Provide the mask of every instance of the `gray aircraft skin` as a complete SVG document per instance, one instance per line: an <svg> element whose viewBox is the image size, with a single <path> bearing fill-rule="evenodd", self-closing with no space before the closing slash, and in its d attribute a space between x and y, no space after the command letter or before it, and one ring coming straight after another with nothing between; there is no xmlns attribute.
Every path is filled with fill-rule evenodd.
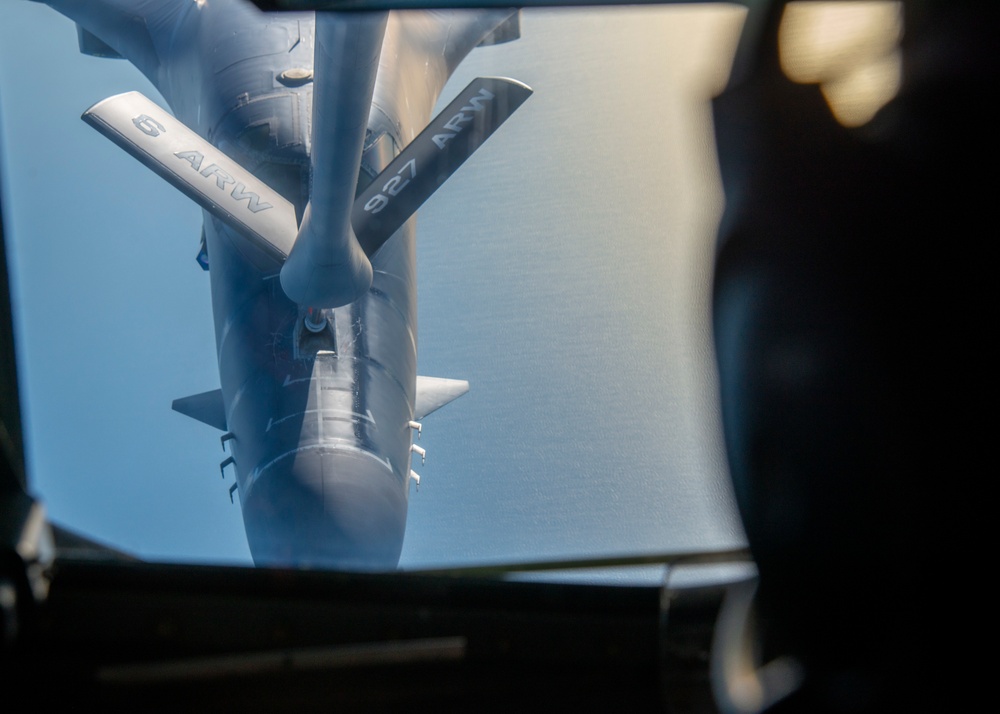
<svg viewBox="0 0 1000 714"><path fill-rule="evenodd" d="M159 90L177 119L292 203L299 232L288 257L261 248L216 211L205 210L201 262L209 266L221 389L175 401L175 409L221 429L232 457L223 462L223 474L234 470L251 554L256 565L328 567L363 570L395 568L402 548L411 480L420 478L410 470L418 419L467 390L467 382L417 378L417 323L414 220L406 219L379 248L362 250L350 222L354 200L427 125L439 94L455 66L477 45L517 38L517 11L417 11L355 14L265 13L242 0L50 0L46 3L78 24L82 52L130 60ZM231 197L253 196L240 207L271 207L237 182ZM229 175L205 169L196 175L229 191ZM195 169L201 169L202 153L176 151ZM140 129L163 125L143 115L132 120ZM382 207L385 197L368 199L359 210ZM390 178L385 187L399 186L400 179Z"/></svg>

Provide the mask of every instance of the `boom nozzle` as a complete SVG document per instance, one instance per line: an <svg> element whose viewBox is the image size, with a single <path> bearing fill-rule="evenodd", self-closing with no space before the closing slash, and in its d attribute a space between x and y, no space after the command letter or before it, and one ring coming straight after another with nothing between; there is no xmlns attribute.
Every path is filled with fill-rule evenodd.
<svg viewBox="0 0 1000 714"><path fill-rule="evenodd" d="M307 308L304 320L304 325L306 329L313 333L319 333L323 331L327 324L327 318L319 308Z"/></svg>

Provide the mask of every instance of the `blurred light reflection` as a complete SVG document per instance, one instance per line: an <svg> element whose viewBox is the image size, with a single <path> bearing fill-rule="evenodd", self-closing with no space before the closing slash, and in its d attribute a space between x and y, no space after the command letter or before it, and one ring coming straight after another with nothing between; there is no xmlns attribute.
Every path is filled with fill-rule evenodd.
<svg viewBox="0 0 1000 714"><path fill-rule="evenodd" d="M857 126L865 123L897 93L901 79L901 58L898 45L903 31L902 9L900 2L793 2L786 7L779 32L779 42L782 67L788 77L798 83L818 84L836 119L845 126Z"/></svg>

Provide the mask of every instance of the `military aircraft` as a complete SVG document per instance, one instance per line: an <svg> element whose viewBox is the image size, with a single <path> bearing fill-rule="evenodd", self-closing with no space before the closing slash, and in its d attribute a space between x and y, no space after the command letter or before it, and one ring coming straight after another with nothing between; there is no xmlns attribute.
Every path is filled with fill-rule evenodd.
<svg viewBox="0 0 1000 714"><path fill-rule="evenodd" d="M961 638L983 629L981 609L969 605L969 588L946 567L943 580L935 567L968 550L974 513L966 507L971 480L983 472L984 438L965 420L955 419L985 380L987 351L981 349L986 262L969 258L990 211L989 182L965 181L968 193L944 190L981 166L993 123L988 96L997 92L995 52L989 51L995 28L978 9L947 3L911 3L905 63L911 70L884 134L859 136L834 127L816 88L796 87L782 76L772 42L750 58L716 113L732 204L725 251L718 261L716 304L731 462L761 574L763 620L777 646L805 665L804 686L772 711L872 711L940 708L978 690L967 658L946 655L968 650ZM589 632L570 619L583 610L580 600L541 594L546 612L523 618L536 637L541 625L556 624L531 646L510 634L510 603L523 607L526 598L499 594L502 628L492 648L469 638L469 653L521 654L516 668L484 667L490 675L479 696L497 704L499 685L522 686L527 671L570 676L556 688L560 698L583 684L581 703L623 694L608 687L608 660L615 660L627 694L643 678L663 696L678 690L678 649L670 647L669 628L682 621L674 594L665 587L657 596L661 646L637 637L611 647L607 634L633 631L598 618L621 611L634 622L638 607L608 608L609 594L597 592ZM170 591L154 616L118 599L133 628L96 593L94 576L76 577L85 604L101 603L97 613L114 613L105 630L134 644L139 626L150 629L150 651L176 652L183 636L218 639L215 627L177 627L176 613L206 613L217 626L220 583L212 581L209 598L184 608ZM422 637L437 623L456 633L455 618L441 616L411 594L390 593L373 604L371 581L354 576L364 614L396 639L400 630L391 609L407 605ZM288 671L294 660L286 650L249 660L239 682L223 681L225 702L242 693L259 706L262 691L299 692L300 687L241 687L269 661L275 671ZM82 610L76 602L63 619L52 617L57 597L42 626L28 632L48 635L62 621L83 655L66 670L76 674L95 660L94 639L78 635ZM194 680L192 699L207 701L200 674L208 664L234 673L234 657L164 667ZM53 682L53 664L65 650L42 643L31 680L14 671L18 682ZM109 595L137 598L165 592L136 576L132 593L121 587L129 580L105 577ZM331 669L349 661L371 663L373 648L359 648L354 640L348 652L323 652ZM356 669L338 680L383 696L385 691ZM662 671L623 659L622 653L659 651ZM783 2L762 22L747 22L773 40ZM763 709L755 682L733 681L757 701L754 707L723 707L727 712ZM952 235L956 247L913 251L913 244ZM583 670L587 644L603 653L600 669ZM30 687L32 695L60 691L80 700L81 687ZM133 693L144 670L115 669ZM426 660L413 659L421 694L427 698ZM5 582L5 624L13 623L12 580ZM229 615L240 642L246 642L246 617ZM430 690L436 701L456 690L436 679ZM252 592L262 573L251 572L235 595ZM432 644L463 652L465 638L449 638ZM315 678L322 692L339 679L324 671ZM558 642L570 641L566 652L540 665ZM683 647L688 662L708 660L696 647ZM160 688L143 692L147 702L164 705ZM715 712L711 700L699 706L687 699L681 708ZM469 621L482 622L489 607L478 604ZM397 670L386 670L384 682L407 682ZM311 624L329 621L313 615L299 631L313 635ZM301 662L315 666L321 653L311 648ZM383 649L385 660L400 662L399 649ZM472 600L464 584L455 589L464 605ZM690 668L687 681L705 681L700 669ZM287 647L288 627L271 636ZM329 589L306 602L329 603ZM454 681L470 682L469 669L462 669ZM707 618L688 635L708 631ZM858 202L871 193L890 200ZM237 579L222 572L223 586ZM435 581L433 593L449 592ZM896 259L916 254L919 262Z"/></svg>
<svg viewBox="0 0 1000 714"><path fill-rule="evenodd" d="M514 40L520 33L515 10L343 14L321 13L267 14L239 0L212 3L165 0L137 4L120 0L85 3L55 0L48 4L78 24L81 52L130 60L159 89L174 114L135 92L107 98L86 111L83 118L202 206L205 218L199 263L210 271L221 389L175 400L174 409L221 430L230 453L220 467L234 471L251 553L256 564L375 569L395 568L402 547L410 482L420 483L411 465L423 417L467 391L467 381L416 376L416 297L414 212L531 93L530 88L514 80L492 77L475 80L430 122L437 97L454 68L475 46Z"/></svg>

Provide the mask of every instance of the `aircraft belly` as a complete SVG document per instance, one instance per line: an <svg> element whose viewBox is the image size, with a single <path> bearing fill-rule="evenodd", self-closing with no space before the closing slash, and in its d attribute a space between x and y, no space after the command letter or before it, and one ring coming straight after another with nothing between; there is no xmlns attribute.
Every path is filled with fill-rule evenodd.
<svg viewBox="0 0 1000 714"><path fill-rule="evenodd" d="M303 331L299 308L285 297L272 273L261 272L237 247L238 236L222 225L206 228L216 320L220 372L228 426L236 438L230 441L248 539L255 562L262 565L312 565L357 569L395 568L405 532L411 436L408 422L413 413L416 373L414 233L411 222L392 238L378 258L374 288L355 303L328 312L330 338L318 348Z"/></svg>
<svg viewBox="0 0 1000 714"><path fill-rule="evenodd" d="M321 446L297 448L271 464L265 477L259 479L252 491L241 498L245 526L252 556L257 565L306 567L313 566L358 570L390 570L397 565L403 542L407 505L406 492L393 472L372 453L333 445Z"/></svg>

